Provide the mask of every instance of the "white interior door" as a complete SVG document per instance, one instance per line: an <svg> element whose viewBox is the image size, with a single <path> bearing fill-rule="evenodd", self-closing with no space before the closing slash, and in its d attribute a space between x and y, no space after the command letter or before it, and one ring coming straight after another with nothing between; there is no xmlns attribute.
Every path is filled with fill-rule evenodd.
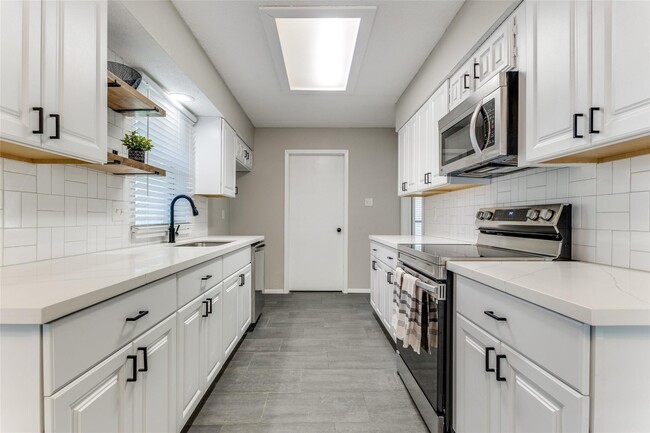
<svg viewBox="0 0 650 433"><path fill-rule="evenodd" d="M287 151L285 162L285 291L347 291L347 175L348 157L347 150L340 151Z"/></svg>

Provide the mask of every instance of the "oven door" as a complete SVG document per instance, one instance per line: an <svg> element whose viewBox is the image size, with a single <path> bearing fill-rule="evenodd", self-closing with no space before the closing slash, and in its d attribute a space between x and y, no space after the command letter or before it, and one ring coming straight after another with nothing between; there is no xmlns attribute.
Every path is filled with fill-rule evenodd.
<svg viewBox="0 0 650 433"><path fill-rule="evenodd" d="M498 157L504 149L500 144L501 132L501 118L502 98L505 94L505 88L501 87L484 98L477 101L466 101L450 113L452 122L449 117L443 118L440 123L440 154L441 174L450 174Z"/></svg>
<svg viewBox="0 0 650 433"><path fill-rule="evenodd" d="M411 381L415 383L430 405L435 411L438 417L444 416L446 345L446 301L440 299L440 290L428 290L422 286L420 303L422 307L421 342L420 354L416 353L411 347L404 348L402 340L397 339L397 352L411 377L404 380L404 382ZM401 264L404 270L420 279L427 286L436 289L440 284L421 275ZM415 396L412 389L409 390L417 404L420 399ZM429 333L429 322L433 322ZM427 417L423 415L425 422ZM419 407L421 413L424 411ZM422 396L418 392L418 397ZM436 424L440 421L436 420Z"/></svg>

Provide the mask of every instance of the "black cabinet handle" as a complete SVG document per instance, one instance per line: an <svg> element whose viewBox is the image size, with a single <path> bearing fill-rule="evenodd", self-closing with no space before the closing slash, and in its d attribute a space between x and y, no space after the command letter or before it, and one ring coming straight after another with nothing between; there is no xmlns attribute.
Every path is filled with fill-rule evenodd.
<svg viewBox="0 0 650 433"><path fill-rule="evenodd" d="M212 314L213 310L213 298L206 298L206 301L208 301L208 314Z"/></svg>
<svg viewBox="0 0 650 433"><path fill-rule="evenodd" d="M375 252L378 250L375 248L374 248L371 250Z"/></svg>
<svg viewBox="0 0 650 433"><path fill-rule="evenodd" d="M244 286L245 282L245 274L240 274L240 282L239 287Z"/></svg>
<svg viewBox="0 0 650 433"><path fill-rule="evenodd" d="M469 74L464 74L463 77L463 85L464 89L470 89L470 87L468 83L468 78L469 80L470 76Z"/></svg>
<svg viewBox="0 0 650 433"><path fill-rule="evenodd" d="M506 378L502 377L501 374L501 362L499 362L503 359L506 359L506 355L497 355L496 358L496 380L499 381L506 381Z"/></svg>
<svg viewBox="0 0 650 433"><path fill-rule="evenodd" d="M38 128L37 130L33 130L32 133L37 134L43 134L44 130L44 119L43 115L45 110L41 107L32 107L32 110L38 112L39 119L38 122Z"/></svg>
<svg viewBox="0 0 650 433"><path fill-rule="evenodd" d="M338 228L336 229L337 233L341 233L342 229L340 228Z"/></svg>
<svg viewBox="0 0 650 433"><path fill-rule="evenodd" d="M494 368L490 368L490 357L489 355L491 351L495 351L495 347L486 347L485 350L485 372L494 372L495 370Z"/></svg>
<svg viewBox="0 0 650 433"><path fill-rule="evenodd" d="M137 370L140 372L147 372L148 370L148 351L147 347L138 347L137 350L138 352L141 351L143 352L143 368Z"/></svg>
<svg viewBox="0 0 650 433"><path fill-rule="evenodd" d="M494 314L494 311L484 311L484 314L498 321L507 321L507 318L498 316Z"/></svg>
<svg viewBox="0 0 650 433"><path fill-rule="evenodd" d="M589 129L589 133L592 134L599 134L601 130L598 130L594 129L594 114L596 111L600 111L600 107L591 107L590 110Z"/></svg>
<svg viewBox="0 0 650 433"><path fill-rule="evenodd" d="M579 135L577 131L577 125L578 119L579 117L583 117L583 114L581 113L577 113L573 115L573 138L583 138L583 135Z"/></svg>
<svg viewBox="0 0 650 433"><path fill-rule="evenodd" d="M129 321L136 321L145 316L150 312L142 309L141 311L139 311L138 315L137 315L133 317L127 317L126 319L127 323Z"/></svg>
<svg viewBox="0 0 650 433"><path fill-rule="evenodd" d="M238 188L236 185L235 190L235 195L238 195Z"/></svg>
<svg viewBox="0 0 650 433"><path fill-rule="evenodd" d="M376 261L372 261L371 265L372 269L373 270L377 270L376 265Z"/></svg>
<svg viewBox="0 0 650 433"><path fill-rule="evenodd" d="M126 360L132 360L132 377L128 378L127 377L127 382L136 382L137 380L137 356L135 355L128 355Z"/></svg>
<svg viewBox="0 0 650 433"><path fill-rule="evenodd" d="M387 281L389 284L393 284L395 282L392 279L393 274L392 272L388 272L387 275Z"/></svg>
<svg viewBox="0 0 650 433"><path fill-rule="evenodd" d="M478 68L479 64L478 62L475 62L473 66L474 68L473 73L474 71L474 79L478 79L480 78L477 71L477 66Z"/></svg>
<svg viewBox="0 0 650 433"><path fill-rule="evenodd" d="M60 115L58 114L50 114L49 118L50 117L55 119L55 135L48 137L51 139L60 139Z"/></svg>
<svg viewBox="0 0 650 433"><path fill-rule="evenodd" d="M205 300L201 302L205 307L205 313L202 313L202 317L209 317L208 302L209 301Z"/></svg>
<svg viewBox="0 0 650 433"><path fill-rule="evenodd" d="M202 281L206 281L212 278L212 275L207 275L201 278Z"/></svg>

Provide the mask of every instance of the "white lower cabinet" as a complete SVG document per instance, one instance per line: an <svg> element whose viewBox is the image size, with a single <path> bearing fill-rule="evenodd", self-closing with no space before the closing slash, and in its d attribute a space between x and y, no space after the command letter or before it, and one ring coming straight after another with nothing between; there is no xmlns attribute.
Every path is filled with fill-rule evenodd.
<svg viewBox="0 0 650 433"><path fill-rule="evenodd" d="M173 432L176 426L176 319L174 314L134 341L132 347L137 359L137 380L133 384L133 426L132 431L146 433Z"/></svg>
<svg viewBox="0 0 650 433"><path fill-rule="evenodd" d="M251 323L251 290L252 286L251 277L252 277L251 270L251 265L248 265L242 269L239 275L240 279L238 290L238 313L239 335L240 337L244 335Z"/></svg>
<svg viewBox="0 0 650 433"><path fill-rule="evenodd" d="M239 275L235 274L223 281L223 325L222 329L223 349L224 359L227 359L234 349L238 340L238 324L237 320L238 300L238 291L240 279Z"/></svg>
<svg viewBox="0 0 650 433"><path fill-rule="evenodd" d="M210 385L221 369L224 360L222 350L222 334L223 312L223 285L220 284L206 293L206 301L208 301L209 312L208 316L204 321L204 343L206 351L205 356L205 365L204 374L206 387Z"/></svg>
<svg viewBox="0 0 650 433"><path fill-rule="evenodd" d="M73 432L78 433L102 432L113 433L131 432L133 390L135 383L127 382L132 376L136 359L130 343L92 369L52 396L44 399L45 433Z"/></svg>
<svg viewBox="0 0 650 433"><path fill-rule="evenodd" d="M371 244L370 277L370 302L382 325L391 336L395 339L395 330L392 325L394 284L395 280L397 251L389 247L373 243Z"/></svg>

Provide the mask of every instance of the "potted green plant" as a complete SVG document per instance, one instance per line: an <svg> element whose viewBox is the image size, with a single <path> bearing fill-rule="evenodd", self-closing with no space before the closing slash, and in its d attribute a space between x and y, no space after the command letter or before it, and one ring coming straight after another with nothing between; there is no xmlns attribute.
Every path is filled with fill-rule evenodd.
<svg viewBox="0 0 650 433"><path fill-rule="evenodd" d="M153 147L152 140L145 137L137 134L136 131L133 131L129 134L125 134L124 138L121 141L124 146L128 148L128 158L136 161L144 163L145 161L145 152L150 151Z"/></svg>

